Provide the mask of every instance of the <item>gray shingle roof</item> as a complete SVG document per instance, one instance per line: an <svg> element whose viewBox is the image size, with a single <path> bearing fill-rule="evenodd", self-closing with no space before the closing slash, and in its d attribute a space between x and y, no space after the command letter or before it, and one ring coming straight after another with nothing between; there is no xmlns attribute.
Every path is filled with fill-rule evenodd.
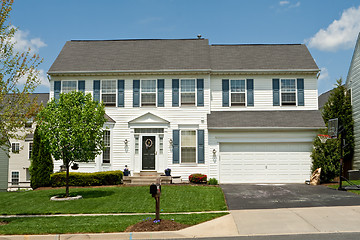
<svg viewBox="0 0 360 240"><path fill-rule="evenodd" d="M212 70L226 70L235 69L244 70L248 69L269 70L275 69L284 70L298 69L299 70L310 70L319 69L307 48L304 44L249 44L247 45L211 45L211 66Z"/></svg>
<svg viewBox="0 0 360 240"><path fill-rule="evenodd" d="M148 70L152 71L171 70L281 70L318 70L317 66L305 45L301 44L269 44L225 45L212 45L210 46L207 39L146 39L142 40L84 40L68 41L65 45L49 70L49 74L55 73L72 72L144 71Z"/></svg>
<svg viewBox="0 0 360 240"><path fill-rule="evenodd" d="M330 90L326 92L321 94L318 98L318 108L320 109L324 108L323 107L327 102L332 92L332 90Z"/></svg>
<svg viewBox="0 0 360 240"><path fill-rule="evenodd" d="M294 111L288 110L284 110L282 111L214 111L210 113L207 117L208 125L209 129L213 129L240 128L324 128L325 126L324 122L321 115L320 111L316 110L298 110Z"/></svg>
<svg viewBox="0 0 360 240"><path fill-rule="evenodd" d="M96 41L68 41L63 48L55 61L49 70L49 73L55 72L78 71L95 71L148 70L167 70L184 69L188 70L201 69L210 69L209 47L207 39L185 39L181 40L175 39L173 40L118 40Z"/></svg>

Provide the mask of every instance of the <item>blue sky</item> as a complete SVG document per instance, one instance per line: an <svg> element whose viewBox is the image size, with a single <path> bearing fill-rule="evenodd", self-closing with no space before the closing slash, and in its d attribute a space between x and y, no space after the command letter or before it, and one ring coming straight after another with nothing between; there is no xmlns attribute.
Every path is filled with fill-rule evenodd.
<svg viewBox="0 0 360 240"><path fill-rule="evenodd" d="M349 0L276 0L223 0L217 1L211 0L103 0L15 0L10 20L12 24L20 29L15 37L18 50L30 47L34 52L38 52L44 60L40 67L41 77L44 83L37 88L35 92L49 92L46 73L66 41L78 39L118 39L195 38L199 33L212 44L281 43L306 43L321 71L318 87L320 94L331 89L338 78L346 78L354 48L357 35L360 31L360 2Z"/></svg>

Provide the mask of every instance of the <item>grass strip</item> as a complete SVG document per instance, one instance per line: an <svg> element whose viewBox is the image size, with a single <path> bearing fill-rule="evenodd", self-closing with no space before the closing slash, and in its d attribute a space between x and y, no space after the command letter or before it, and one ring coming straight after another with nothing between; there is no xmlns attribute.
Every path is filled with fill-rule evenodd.
<svg viewBox="0 0 360 240"><path fill-rule="evenodd" d="M358 190L347 190L350 192L360 195L360 189ZM356 185L360 185L360 180L351 180L352 183ZM339 185L328 185L328 187L336 189L340 188L339 187ZM344 181L342 183L343 186L350 186L350 184L348 182Z"/></svg>
<svg viewBox="0 0 360 240"><path fill-rule="evenodd" d="M47 217L37 217L15 218L0 218L0 221L6 222L9 224L0 225L0 234L5 235L22 235L26 234L30 235L39 234L55 234L78 233L99 233L120 232L124 231L127 227L139 222L143 221L150 217L154 219L155 215L110 216L91 216ZM161 219L173 220L180 223L191 225L193 225L226 215L228 213L203 213L201 214L161 215Z"/></svg>
<svg viewBox="0 0 360 240"><path fill-rule="evenodd" d="M64 193L65 189L58 189L12 192L0 192L0 214L30 214L91 213L151 213L155 211L155 201L149 193L149 186L120 186L118 187L84 188L71 188L70 193L83 196L83 199L72 201L49 201L52 196ZM163 212L186 212L209 211L216 211L227 210L227 208L222 191L220 187L208 186L176 185L163 185L160 206Z"/></svg>

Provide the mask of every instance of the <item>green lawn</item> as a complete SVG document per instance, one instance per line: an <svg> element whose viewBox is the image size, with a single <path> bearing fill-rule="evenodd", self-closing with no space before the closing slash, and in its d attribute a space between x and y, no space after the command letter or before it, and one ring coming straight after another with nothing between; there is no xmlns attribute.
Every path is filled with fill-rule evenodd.
<svg viewBox="0 0 360 240"><path fill-rule="evenodd" d="M127 227L144 220L149 217L154 218L154 215L139 215L135 216L87 216L79 217L81 216L71 217L41 217L7 218L9 219L0 218L0 221L6 221L9 223L5 225L0 225L0 234L6 235L21 234L47 234L84 233L118 232L124 231ZM209 213L205 214L190 214L168 215L161 215L161 219L174 219L174 221L185 224L192 225L207 221L227 214L225 213Z"/></svg>
<svg viewBox="0 0 360 240"><path fill-rule="evenodd" d="M155 201L149 193L149 186L121 186L119 187L87 188L71 188L69 193L74 193L84 196L81 200L58 202L50 201L50 197L59 194L64 193L65 189L57 189L20 192L0 192L0 214L48 214L71 213L151 213L155 211ZM198 211L227 210L226 204L224 198L221 188L212 186L171 185L163 185L160 206L163 212L191 212Z"/></svg>
<svg viewBox="0 0 360 240"><path fill-rule="evenodd" d="M351 180L351 182L357 185L360 185L360 180ZM360 195L360 189L358 190L349 190L347 191L352 192ZM329 185L329 187L336 189L338 189L339 185ZM344 186L346 186L351 185L349 184L345 181L343 181L342 184Z"/></svg>

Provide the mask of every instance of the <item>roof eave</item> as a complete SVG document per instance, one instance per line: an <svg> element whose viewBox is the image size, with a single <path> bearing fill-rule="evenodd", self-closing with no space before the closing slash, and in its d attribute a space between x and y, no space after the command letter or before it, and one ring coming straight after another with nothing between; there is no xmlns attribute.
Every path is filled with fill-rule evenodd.
<svg viewBox="0 0 360 240"><path fill-rule="evenodd" d="M183 72L190 73L199 72L204 73L208 73L212 70L208 69L164 69L162 70L110 70L102 71L104 70L98 71L48 71L49 76L50 75L79 75L85 75L90 74L88 75L93 75L124 74L147 74L172 73L176 73Z"/></svg>

